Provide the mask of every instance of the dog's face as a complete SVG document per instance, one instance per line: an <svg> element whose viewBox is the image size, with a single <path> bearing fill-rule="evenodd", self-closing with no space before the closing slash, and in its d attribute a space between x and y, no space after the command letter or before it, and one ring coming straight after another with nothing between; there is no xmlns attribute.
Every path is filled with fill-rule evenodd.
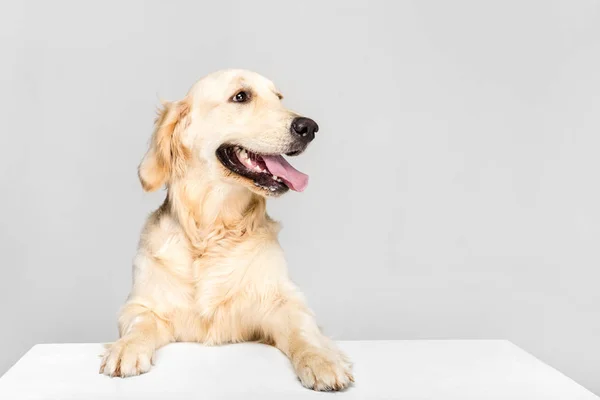
<svg viewBox="0 0 600 400"><path fill-rule="evenodd" d="M180 176L194 169L214 180L242 185L263 196L280 195L290 189L302 192L308 183L308 176L296 170L284 159L283 155L293 156L302 153L314 138L319 128L314 121L285 108L281 102L282 96L271 81L251 71L239 70L226 70L209 75L196 83L183 101L166 104L157 121L157 127L149 150L140 166L140 178L146 190L154 190L166 183L175 175ZM160 177L153 176L158 172Z"/></svg>

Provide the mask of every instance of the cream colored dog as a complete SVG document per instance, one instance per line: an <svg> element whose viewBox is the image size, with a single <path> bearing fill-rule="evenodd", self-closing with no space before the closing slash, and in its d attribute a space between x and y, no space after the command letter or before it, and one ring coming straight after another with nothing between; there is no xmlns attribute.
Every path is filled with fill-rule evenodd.
<svg viewBox="0 0 600 400"><path fill-rule="evenodd" d="M197 82L183 100L164 104L159 114L149 148L139 167L139 177L144 190L153 191L167 185L166 200L148 219L142 233L133 269L133 288L118 317L120 339L108 348L102 360L100 372L107 375L125 377L147 372L151 367L155 350L173 341L194 341L209 345L256 340L272 344L289 357L302 384L314 390L339 390L348 386L353 379L350 362L331 340L321 333L301 294L288 277L285 258L277 238L279 227L265 212L266 197L281 195L289 189L301 192L307 185L308 177L291 166L281 155L300 155L314 137L319 127L313 120L301 117L281 105L282 96L269 80L253 72L242 70L227 70L214 73Z"/></svg>

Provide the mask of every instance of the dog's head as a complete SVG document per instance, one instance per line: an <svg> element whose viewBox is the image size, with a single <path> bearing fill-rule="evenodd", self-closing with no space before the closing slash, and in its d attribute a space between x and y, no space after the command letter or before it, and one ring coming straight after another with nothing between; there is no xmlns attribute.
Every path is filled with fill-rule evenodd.
<svg viewBox="0 0 600 400"><path fill-rule="evenodd" d="M303 117L284 107L281 101L283 97L271 81L254 72L242 70L226 70L211 74L197 82L182 101L164 103L159 113L149 149L139 167L139 178L145 190L152 191L188 174L197 173L211 180L241 185L263 196L283 195L288 189L303 191L308 183L308 176L296 170L284 159L283 155L293 156L302 153L315 136L319 126L311 119Z"/></svg>

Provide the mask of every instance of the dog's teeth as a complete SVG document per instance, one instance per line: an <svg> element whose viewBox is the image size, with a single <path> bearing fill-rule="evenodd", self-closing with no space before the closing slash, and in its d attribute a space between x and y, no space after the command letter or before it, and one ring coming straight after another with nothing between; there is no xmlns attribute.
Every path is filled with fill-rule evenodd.
<svg viewBox="0 0 600 400"><path fill-rule="evenodd" d="M275 191L277 189L273 187L270 188L271 191Z"/></svg>
<svg viewBox="0 0 600 400"><path fill-rule="evenodd" d="M273 174L272 179L277 180L278 178L275 174L274 176Z"/></svg>

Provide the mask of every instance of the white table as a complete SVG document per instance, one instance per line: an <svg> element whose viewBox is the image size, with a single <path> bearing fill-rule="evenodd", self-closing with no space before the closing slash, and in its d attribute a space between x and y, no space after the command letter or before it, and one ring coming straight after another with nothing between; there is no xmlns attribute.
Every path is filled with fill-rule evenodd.
<svg viewBox="0 0 600 400"><path fill-rule="evenodd" d="M423 400L428 399L451 400L524 399L591 400L597 397L570 379L509 342L492 340L479 341L466 340L462 341L366 341L338 342L354 362L355 385L342 393L319 393L302 388L286 357L276 349L265 345L250 343L211 347L190 343L171 344L158 351L154 368L147 374L131 378L111 378L98 373L103 346L99 344L44 344L35 346L0 379L0 399L12 400L29 399L72 399L85 400L108 399L172 400L187 399L273 399L284 400L317 398L342 399L400 399Z"/></svg>

